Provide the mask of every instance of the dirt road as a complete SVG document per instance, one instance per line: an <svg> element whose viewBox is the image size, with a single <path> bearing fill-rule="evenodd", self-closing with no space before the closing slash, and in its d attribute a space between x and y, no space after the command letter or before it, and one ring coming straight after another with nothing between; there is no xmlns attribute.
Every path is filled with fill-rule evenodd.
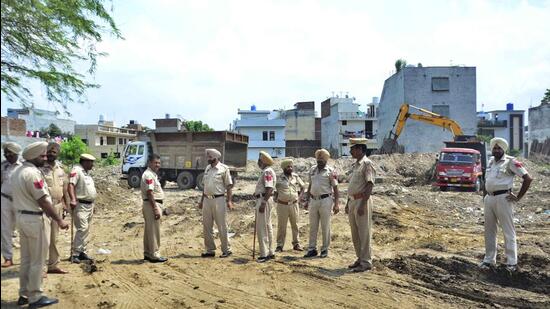
<svg viewBox="0 0 550 309"><path fill-rule="evenodd" d="M88 265L76 265L63 261L61 266L71 272L66 275L49 275L44 281L44 291L49 295L61 298L59 308L262 308L280 307L301 308L343 308L478 307L523 307L550 308L550 215L544 213L550 206L550 173L547 166L525 162L535 178L532 191L516 207L520 271L512 275L500 268L494 271L480 272L476 267L483 253L483 215L480 196L472 192L438 192L426 183L424 175L429 173L430 156L413 158L405 156L394 158L373 158L378 165L381 176L374 195L374 243L375 269L367 273L351 274L345 267L355 259L347 219L343 212L332 218L332 241L329 258L302 259L303 252L292 251L289 236L284 252L277 255L275 262L259 263L251 260L252 237L254 220L251 204L255 173L254 166L239 179L234 191L236 209L228 216L234 255L229 258L199 258L203 249L201 218L196 205L200 195L197 190L180 191L170 184L166 190L166 215L162 220L162 253L171 259L166 264L151 264L142 261L143 222L139 192L118 181L117 168L97 170L95 176L100 195L93 224L90 251L96 258L97 272ZM15 308L18 285L18 265L2 270L1 291L2 308ZM301 243L307 244L308 217L302 208L300 221ZM62 232L60 243L61 251L69 254L69 234ZM415 168L403 168L403 163L413 159L419 161ZM297 169L305 171L312 162L304 159ZM110 255L97 255L99 248L112 250ZM343 169L349 161L332 162ZM347 185L342 183L339 189L345 193ZM18 250L15 250L15 262L19 261Z"/></svg>

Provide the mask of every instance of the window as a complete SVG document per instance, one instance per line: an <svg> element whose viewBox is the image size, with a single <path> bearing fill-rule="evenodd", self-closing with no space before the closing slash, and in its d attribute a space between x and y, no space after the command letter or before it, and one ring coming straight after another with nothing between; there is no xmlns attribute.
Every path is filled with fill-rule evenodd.
<svg viewBox="0 0 550 309"><path fill-rule="evenodd" d="M124 139L123 138L119 138L119 145L123 145L124 143Z"/></svg>
<svg viewBox="0 0 550 309"><path fill-rule="evenodd" d="M268 131L263 131L263 139L261 140L266 141L268 140Z"/></svg>
<svg viewBox="0 0 550 309"><path fill-rule="evenodd" d="M347 125L347 120L342 120L342 125Z"/></svg>
<svg viewBox="0 0 550 309"><path fill-rule="evenodd" d="M449 78L447 77L432 77L432 91L449 91Z"/></svg>
<svg viewBox="0 0 550 309"><path fill-rule="evenodd" d="M442 116L449 117L450 117L450 114L449 105L432 105L432 112L433 112Z"/></svg>
<svg viewBox="0 0 550 309"><path fill-rule="evenodd" d="M274 141L275 139L275 131L270 131L269 134L269 139L270 141Z"/></svg>
<svg viewBox="0 0 550 309"><path fill-rule="evenodd" d="M139 155L143 155L144 153L144 146L142 145L140 145L138 149L138 150L137 154Z"/></svg>
<svg viewBox="0 0 550 309"><path fill-rule="evenodd" d="M100 145L104 145L104 141L103 137L100 137Z"/></svg>
<svg viewBox="0 0 550 309"><path fill-rule="evenodd" d="M108 157L108 153L101 153L101 158L106 159Z"/></svg>
<svg viewBox="0 0 550 309"><path fill-rule="evenodd" d="M114 137L107 137L107 145L116 145L116 138Z"/></svg>
<svg viewBox="0 0 550 309"><path fill-rule="evenodd" d="M136 145L132 145L127 148L125 156L127 157L131 155L136 155L137 153L138 146Z"/></svg>

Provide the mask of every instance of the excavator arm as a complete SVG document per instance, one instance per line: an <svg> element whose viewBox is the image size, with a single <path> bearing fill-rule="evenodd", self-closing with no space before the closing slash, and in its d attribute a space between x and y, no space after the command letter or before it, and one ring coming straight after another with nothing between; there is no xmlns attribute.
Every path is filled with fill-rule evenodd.
<svg viewBox="0 0 550 309"><path fill-rule="evenodd" d="M441 127L452 132L454 137L463 135L463 131L458 123L451 119L432 112L428 110L404 103L406 104L401 105L400 109L388 138L385 139L379 153L392 153L396 152L398 147L397 140L401 134L405 126L407 119L411 118L412 119L429 124ZM422 113L423 114L414 114L410 113L410 108L412 108Z"/></svg>

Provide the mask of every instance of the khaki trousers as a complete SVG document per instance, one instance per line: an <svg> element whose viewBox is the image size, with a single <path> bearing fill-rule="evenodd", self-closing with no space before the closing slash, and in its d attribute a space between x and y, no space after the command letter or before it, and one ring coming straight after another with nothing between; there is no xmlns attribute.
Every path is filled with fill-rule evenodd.
<svg viewBox="0 0 550 309"><path fill-rule="evenodd" d="M299 230L297 225L299 213L299 206L297 200L295 203L287 205L277 203L277 215L278 219L277 232L277 247L283 247L285 242L287 229L287 224L290 219L291 226L293 239L292 244L294 245L299 244Z"/></svg>
<svg viewBox="0 0 550 309"><path fill-rule="evenodd" d="M513 265L517 265L517 251L516 234L513 221L513 203L508 201L506 198L507 194L503 194L495 196L486 195L484 199L484 217L485 221L484 225L485 231L485 252L484 262L492 264L496 264L497 246L497 224L499 223L503 231L505 247L505 253L507 260L506 264Z"/></svg>
<svg viewBox="0 0 550 309"><path fill-rule="evenodd" d="M330 223L331 215L332 211L333 199L329 197L319 200L310 199L309 206L309 220L310 224L309 243L309 250L314 250L317 246L317 237L320 224L323 241L321 251L328 250L330 243Z"/></svg>
<svg viewBox="0 0 550 309"><path fill-rule="evenodd" d="M372 265L372 212L372 198L369 198L366 209L362 216L357 215L357 211L362 201L363 200L350 200L348 205L349 209L348 217L351 230L352 239L357 258L361 265L365 266L369 264Z"/></svg>
<svg viewBox="0 0 550 309"><path fill-rule="evenodd" d="M256 200L256 205L255 209L256 213L256 232L257 234L260 253L260 257L264 257L274 254L273 249L273 230L271 220L271 212L273 205L273 199L271 198L267 201L265 205L265 209L263 213L259 213L259 208L264 197L261 197Z"/></svg>
<svg viewBox="0 0 550 309"><path fill-rule="evenodd" d="M226 253L230 251L230 246L228 236L226 199L222 197L211 199L205 197L203 201L202 216L203 224L204 244L207 252L211 253L215 252L216 248L214 237L213 227L215 222L219 232L219 236L221 243L221 248L223 253Z"/></svg>
<svg viewBox="0 0 550 309"><path fill-rule="evenodd" d="M90 235L90 229L92 220L93 212L93 208L94 204L90 204L78 203L74 210L73 209L72 217L75 227L75 233L72 251L72 254L76 256L82 253L86 253L87 247L89 241Z"/></svg>
<svg viewBox="0 0 550 309"><path fill-rule="evenodd" d="M1 249L1 253L4 258L9 260L13 259L13 233L15 229L16 225L16 212L13 206L13 202L3 196L1 198Z"/></svg>
<svg viewBox="0 0 550 309"><path fill-rule="evenodd" d="M21 252L21 262L19 274L20 286L19 295L27 297L30 303L38 301L42 295L42 287L41 289L43 270L45 263L48 248L45 230L45 221L44 216L23 214L18 213L17 217L18 229L20 234Z"/></svg>
<svg viewBox="0 0 550 309"><path fill-rule="evenodd" d="M57 248L57 237L59 233L59 228L57 222L49 217L45 217L45 233L49 249L47 253L46 260L47 270L50 270L56 268L60 261L60 256L59 251ZM59 203L53 206L60 218L63 214L63 203Z"/></svg>
<svg viewBox="0 0 550 309"><path fill-rule="evenodd" d="M148 258L153 259L161 257L159 247L160 249L160 224L161 218L155 220L154 210L150 205L149 201L144 201L142 207L143 214L144 218L144 257Z"/></svg>

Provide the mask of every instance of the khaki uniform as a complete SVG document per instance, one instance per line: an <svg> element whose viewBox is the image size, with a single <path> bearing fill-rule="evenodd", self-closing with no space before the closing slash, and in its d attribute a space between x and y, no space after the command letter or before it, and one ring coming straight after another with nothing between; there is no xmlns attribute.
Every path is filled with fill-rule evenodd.
<svg viewBox="0 0 550 309"><path fill-rule="evenodd" d="M221 248L224 254L230 252L230 247L228 235L226 199L225 194L227 187L233 184L230 173L230 168L219 162L213 167L209 164L205 170L203 179L204 191L204 195L202 212L204 243L207 253L213 253L217 249L214 240L213 225L215 221L218 230L221 243Z"/></svg>
<svg viewBox="0 0 550 309"><path fill-rule="evenodd" d="M90 174L86 172L82 166L79 164L74 166L69 177L69 183L75 185L75 192L77 200L77 206L72 212L72 219L76 228L72 251L73 256L77 256L81 253L86 253L87 245L89 241L89 233L92 220L94 203L97 194L93 180Z"/></svg>
<svg viewBox="0 0 550 309"><path fill-rule="evenodd" d="M375 171L370 160L365 156L359 161L354 163L351 170L348 189L348 217L350 225L352 237L357 259L363 266L372 265L372 247L371 243L372 235L372 196L367 200L365 212L362 216L357 215L357 211L363 200L357 196L365 192L368 182L374 184ZM354 196L358 197L357 200Z"/></svg>
<svg viewBox="0 0 550 309"><path fill-rule="evenodd" d="M276 181L276 175L274 171L271 167L266 167L262 171L257 183L254 194L257 196L255 209L256 213L256 230L258 237L258 241L260 253L260 257L266 257L274 254L272 244L273 246L273 230L271 222L271 212L273 205L273 198L271 197L266 201L264 213L260 213L259 210L261 203L264 198L262 195L265 194L266 188L274 188Z"/></svg>
<svg viewBox="0 0 550 309"><path fill-rule="evenodd" d="M309 173L309 181L311 185L310 191L309 212L310 231L309 236L309 250L313 250L316 249L317 243L317 236L320 224L323 238L323 243L320 251L328 250L330 243L330 220L332 212L333 198L332 199L333 187L338 185L337 175L333 168L326 166L321 171L315 165ZM328 197L322 198L320 197L324 195L329 195Z"/></svg>
<svg viewBox="0 0 550 309"><path fill-rule="evenodd" d="M299 244L299 230L297 225L299 214L299 191L304 189L305 185L297 173L292 173L290 177L287 177L284 173L279 178L278 176L276 186L277 194L277 215L278 219L277 240L277 247L283 247L285 242L287 226L289 219L291 224L293 240L291 244L295 245Z"/></svg>
<svg viewBox="0 0 550 309"><path fill-rule="evenodd" d="M12 175L14 206L17 212L17 224L20 235L21 249L21 262L19 274L20 284L19 295L28 298L30 303L38 301L42 295L42 287L41 289L43 271L47 254L48 246L45 230L46 221L48 220L42 210L39 206L37 201L45 196L51 201L48 187L42 174L34 165L28 162L24 162Z"/></svg>
<svg viewBox="0 0 550 309"><path fill-rule="evenodd" d="M1 163L1 179L2 183L1 188L1 253L4 259L13 260L13 234L16 227L16 214L13 203L12 184L11 176L16 169L22 166L22 163L18 161L13 164L10 163L6 160Z"/></svg>
<svg viewBox="0 0 550 309"><path fill-rule="evenodd" d="M47 161L40 169L48 186L54 209L57 214L62 218L64 205L63 202L66 182L67 184L66 174L63 168L59 162L55 162L51 167ZM56 268L60 261L59 251L56 246L59 229L57 222L48 217L47 219L45 229L46 234L49 245L49 250L47 260L47 264L48 270Z"/></svg>
<svg viewBox="0 0 550 309"><path fill-rule="evenodd" d="M164 193L159 180L158 175L149 168L142 174L141 183L141 193L143 201L142 208L145 223L144 232L144 257L152 259L161 257L159 249L160 247L160 217L157 221L155 218L154 210L151 206L148 200L147 192L151 190L153 191L153 195L158 207L163 203L164 197Z"/></svg>
<svg viewBox="0 0 550 309"><path fill-rule="evenodd" d="M485 252L484 262L492 264L496 264L497 244L497 222L499 222L504 234L505 250L508 265L517 265L517 249L516 236L513 219L513 210L514 202L510 202L505 197L509 194L491 195L494 191L508 190L512 190L514 176L522 177L528 173L521 162L518 161L513 157L505 155L496 163L494 157L490 159L486 173L485 187L488 194L484 197L485 241L486 254Z"/></svg>

